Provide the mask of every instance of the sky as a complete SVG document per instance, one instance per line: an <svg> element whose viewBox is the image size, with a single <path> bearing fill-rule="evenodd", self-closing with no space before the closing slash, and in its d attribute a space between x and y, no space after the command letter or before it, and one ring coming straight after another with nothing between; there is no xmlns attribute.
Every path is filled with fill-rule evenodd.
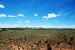
<svg viewBox="0 0 75 50"><path fill-rule="evenodd" d="M53 28L75 28L75 0L0 0L0 28L7 28L22 27L38 27Z"/></svg>

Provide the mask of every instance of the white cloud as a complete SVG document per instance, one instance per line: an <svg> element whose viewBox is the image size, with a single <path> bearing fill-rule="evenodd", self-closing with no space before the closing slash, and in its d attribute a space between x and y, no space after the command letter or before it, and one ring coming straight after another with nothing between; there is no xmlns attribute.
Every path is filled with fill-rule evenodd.
<svg viewBox="0 0 75 50"><path fill-rule="evenodd" d="M0 28L9 28L22 27L26 27L26 26L34 28L41 28L39 27L44 28L74 28L75 30L75 25L63 26L53 26L41 25L36 26L38 25L33 26L35 25L30 25L18 24L12 24L0 23Z"/></svg>
<svg viewBox="0 0 75 50"><path fill-rule="evenodd" d="M24 17L24 14L19 14L16 16Z"/></svg>
<svg viewBox="0 0 75 50"><path fill-rule="evenodd" d="M43 16L43 18L49 18L47 16Z"/></svg>
<svg viewBox="0 0 75 50"><path fill-rule="evenodd" d="M2 4L0 4L0 8L4 8L6 7Z"/></svg>
<svg viewBox="0 0 75 50"><path fill-rule="evenodd" d="M30 23L30 21L25 21L25 23Z"/></svg>
<svg viewBox="0 0 75 50"><path fill-rule="evenodd" d="M21 27L25 27L25 25L21 23L19 24L13 23L15 24L10 24L4 23L0 23L0 28L16 28Z"/></svg>
<svg viewBox="0 0 75 50"><path fill-rule="evenodd" d="M0 14L0 17L16 17L16 16L4 14Z"/></svg>
<svg viewBox="0 0 75 50"><path fill-rule="evenodd" d="M22 21L18 21L18 23L24 23Z"/></svg>
<svg viewBox="0 0 75 50"><path fill-rule="evenodd" d="M17 16L9 15L7 16L10 17L15 17Z"/></svg>
<svg viewBox="0 0 75 50"><path fill-rule="evenodd" d="M32 15L37 16L39 15L35 13L35 14Z"/></svg>
<svg viewBox="0 0 75 50"><path fill-rule="evenodd" d="M4 14L0 14L0 17L13 17L11 18L16 17L18 16L16 15L10 15ZM19 14L19 16L24 16L21 14Z"/></svg>
<svg viewBox="0 0 75 50"><path fill-rule="evenodd" d="M19 26L16 24L0 24L0 28L11 28Z"/></svg>
<svg viewBox="0 0 75 50"><path fill-rule="evenodd" d="M44 16L42 17L46 19L53 18L54 18L58 16L57 14L53 13L49 14L47 15L49 16Z"/></svg>
<svg viewBox="0 0 75 50"><path fill-rule="evenodd" d="M34 26L31 26L31 25L28 27L39 28L60 28L58 29L67 28L74 28L75 30L75 25L65 26L53 26L41 25L36 26L38 25Z"/></svg>
<svg viewBox="0 0 75 50"><path fill-rule="evenodd" d="M0 14L0 17L7 17L7 15L5 14Z"/></svg>

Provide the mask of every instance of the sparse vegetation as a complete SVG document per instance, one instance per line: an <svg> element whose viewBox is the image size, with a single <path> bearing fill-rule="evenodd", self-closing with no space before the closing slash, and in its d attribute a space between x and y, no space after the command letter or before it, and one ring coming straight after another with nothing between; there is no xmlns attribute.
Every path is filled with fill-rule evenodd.
<svg viewBox="0 0 75 50"><path fill-rule="evenodd" d="M26 50L24 49L29 50L56 50L54 49L59 50L67 50L65 49L69 50L69 49L73 50L75 49L74 46L75 48L75 30L70 30L64 29L66 30L62 29L64 30L55 30L51 29L53 30L49 29L51 30L43 29L25 29L21 30L8 30L4 31L6 30L2 31L4 30L0 31L0 50L4 50L8 48L10 48L7 50ZM68 49L66 48L70 48Z"/></svg>

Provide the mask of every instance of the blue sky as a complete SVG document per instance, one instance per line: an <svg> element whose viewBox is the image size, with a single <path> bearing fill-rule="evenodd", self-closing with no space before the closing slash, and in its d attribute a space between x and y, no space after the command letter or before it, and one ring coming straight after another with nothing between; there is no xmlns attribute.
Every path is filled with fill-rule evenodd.
<svg viewBox="0 0 75 50"><path fill-rule="evenodd" d="M15 27L44 27L59 28L75 28L75 21L74 23L75 19L75 0L0 0L0 27L4 28L8 27L6 28L10 27L8 28Z"/></svg>

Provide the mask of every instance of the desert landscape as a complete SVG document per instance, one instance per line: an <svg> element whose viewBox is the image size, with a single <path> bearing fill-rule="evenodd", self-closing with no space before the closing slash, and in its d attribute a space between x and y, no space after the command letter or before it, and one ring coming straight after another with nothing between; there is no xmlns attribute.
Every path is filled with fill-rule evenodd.
<svg viewBox="0 0 75 50"><path fill-rule="evenodd" d="M2 29L4 30L0 30L0 50L75 50L75 30L73 29Z"/></svg>
<svg viewBox="0 0 75 50"><path fill-rule="evenodd" d="M75 0L0 0L0 50L75 50Z"/></svg>

